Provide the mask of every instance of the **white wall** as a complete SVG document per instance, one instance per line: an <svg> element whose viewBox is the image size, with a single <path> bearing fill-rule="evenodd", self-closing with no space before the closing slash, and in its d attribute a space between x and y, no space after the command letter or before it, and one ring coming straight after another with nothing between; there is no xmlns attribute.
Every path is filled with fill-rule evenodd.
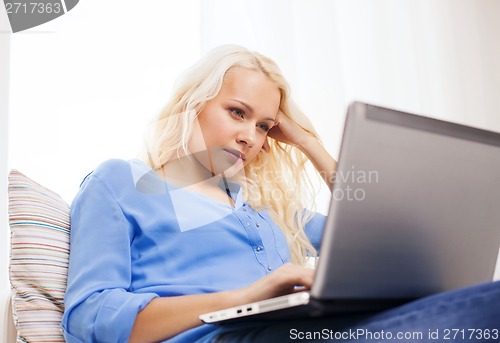
<svg viewBox="0 0 500 343"><path fill-rule="evenodd" d="M372 1L354 0L334 2L335 46L334 50L338 60L335 66L339 68L340 82L344 85L342 97L346 99L359 98L432 116L493 130L500 131L500 99L497 95L500 91L500 46L498 39L500 35L500 2L493 0L417 0L386 0Z"/></svg>
<svg viewBox="0 0 500 343"><path fill-rule="evenodd" d="M167 101L173 82L181 70L185 69L199 57L199 0L174 1L150 0L140 4L133 0L79 1L75 8L60 18L22 33L13 34L11 38L11 68L10 165L60 194L68 203L72 200L83 177L100 163L109 158L129 159L136 156L142 144L142 135L147 125L158 113Z"/></svg>
<svg viewBox="0 0 500 343"><path fill-rule="evenodd" d="M8 287L8 245L7 243L10 239L8 224L7 205L7 182L8 160L8 129L9 83L9 67L10 45L10 35L6 33L11 30L8 22L6 13L0 10L0 289Z"/></svg>

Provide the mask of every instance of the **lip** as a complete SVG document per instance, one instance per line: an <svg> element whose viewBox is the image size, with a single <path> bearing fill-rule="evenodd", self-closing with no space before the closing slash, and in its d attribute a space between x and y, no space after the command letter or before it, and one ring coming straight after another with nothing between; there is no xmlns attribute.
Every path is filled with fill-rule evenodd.
<svg viewBox="0 0 500 343"><path fill-rule="evenodd" d="M242 159L244 162L246 159L246 158L245 154L236 149L228 148L223 148L223 150L227 152L232 154L238 158Z"/></svg>

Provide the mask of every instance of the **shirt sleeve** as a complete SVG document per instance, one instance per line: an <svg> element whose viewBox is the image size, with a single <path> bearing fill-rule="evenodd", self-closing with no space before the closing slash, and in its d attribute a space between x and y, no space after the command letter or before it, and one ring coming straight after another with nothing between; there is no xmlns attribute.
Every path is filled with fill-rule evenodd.
<svg viewBox="0 0 500 343"><path fill-rule="evenodd" d="M124 214L119 204L106 184L97 177L92 175L83 182L80 190L71 207L71 217L70 254L67 290L65 296L65 311L61 322L67 343L78 342L127 342L129 338L137 313L158 295L151 293L134 294L130 291L131 277L131 241L133 237L133 227Z"/></svg>
<svg viewBox="0 0 500 343"><path fill-rule="evenodd" d="M309 220L305 226L305 232L309 240L319 254L320 250L320 245L326 221L326 216L318 212L314 212Z"/></svg>

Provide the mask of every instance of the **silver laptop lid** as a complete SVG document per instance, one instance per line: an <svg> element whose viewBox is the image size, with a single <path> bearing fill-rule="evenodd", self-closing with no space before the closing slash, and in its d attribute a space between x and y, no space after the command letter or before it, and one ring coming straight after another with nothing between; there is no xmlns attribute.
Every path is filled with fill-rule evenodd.
<svg viewBox="0 0 500 343"><path fill-rule="evenodd" d="M353 103L348 111L329 215L325 228L317 274L311 293L313 297L321 299L334 299L412 298L492 280L500 242L500 134L465 126L360 103Z"/></svg>

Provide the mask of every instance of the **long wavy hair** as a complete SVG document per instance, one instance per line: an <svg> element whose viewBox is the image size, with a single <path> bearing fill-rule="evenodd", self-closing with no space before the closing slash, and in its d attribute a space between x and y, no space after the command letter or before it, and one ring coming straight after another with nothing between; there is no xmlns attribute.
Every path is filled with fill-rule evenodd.
<svg viewBox="0 0 500 343"><path fill-rule="evenodd" d="M320 140L311 123L290 97L289 86L275 62L261 54L236 45L223 45L212 50L182 75L177 81L171 98L154 122L152 132L146 139L146 147L142 159L154 170L158 170L171 159L179 156L180 148L189 156L188 143L192 133L194 121L206 102L216 97L220 90L227 71L233 68L240 68L261 72L277 85L281 94L279 111L302 127L312 136ZM268 153L260 152L256 158L244 167L245 181L242 185L244 192L244 200L256 210L266 210L285 235L289 246L292 262L305 265L308 256L316 256L316 251L309 241L304 231L305 225L315 209L315 190L306 169L308 162L307 157L296 147L267 138L270 148Z"/></svg>

